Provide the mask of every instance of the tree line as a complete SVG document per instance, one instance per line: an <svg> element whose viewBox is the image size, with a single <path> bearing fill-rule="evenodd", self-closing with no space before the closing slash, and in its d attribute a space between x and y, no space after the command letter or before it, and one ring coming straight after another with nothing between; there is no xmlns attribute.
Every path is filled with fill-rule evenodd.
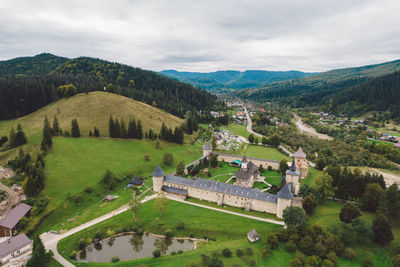
<svg viewBox="0 0 400 267"><path fill-rule="evenodd" d="M153 72L121 64L108 62L100 59L86 58L81 57L63 62L56 66L52 65L52 69L42 68L44 72L39 74L35 71L23 70L24 75L19 75L18 68L12 66L19 61L8 61L9 71L3 70L0 82L0 119L8 119L25 115L34 111L60 98L78 93L104 90L131 98L160 108L182 118L188 110L209 110L224 106L223 102L218 101L215 96L199 88L166 77ZM46 58L35 64L48 64L48 58ZM26 65L29 66L29 58L26 58ZM31 68L36 68L32 64Z"/></svg>

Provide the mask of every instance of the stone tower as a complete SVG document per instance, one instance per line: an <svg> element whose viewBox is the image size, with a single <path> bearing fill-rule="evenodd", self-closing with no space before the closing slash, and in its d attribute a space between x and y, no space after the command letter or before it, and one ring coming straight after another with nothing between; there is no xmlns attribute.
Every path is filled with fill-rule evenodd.
<svg viewBox="0 0 400 267"><path fill-rule="evenodd" d="M292 190L292 185L291 183L287 183L277 194L278 199L277 200L277 216L278 218L282 218L284 209L290 206L291 206L293 197Z"/></svg>
<svg viewBox="0 0 400 267"><path fill-rule="evenodd" d="M203 147L203 157L207 156L211 154L213 149L209 142L207 141L205 145Z"/></svg>
<svg viewBox="0 0 400 267"><path fill-rule="evenodd" d="M241 162L242 162L241 166L241 170L242 169L245 171L247 171L247 165L248 163L246 155L244 155Z"/></svg>
<svg viewBox="0 0 400 267"><path fill-rule="evenodd" d="M165 174L159 166L158 165L152 174L153 178L153 191L156 192L160 192L163 184Z"/></svg>
<svg viewBox="0 0 400 267"><path fill-rule="evenodd" d="M296 169L295 158L293 158L292 161L291 167L286 171L285 176L286 184L292 183L292 187L291 189L294 194L297 194L300 186L299 180L300 178L300 174Z"/></svg>
<svg viewBox="0 0 400 267"><path fill-rule="evenodd" d="M308 164L306 158L306 154L305 154L300 146L297 152L293 155L296 165L297 169L300 173L300 178L304 178L308 176Z"/></svg>

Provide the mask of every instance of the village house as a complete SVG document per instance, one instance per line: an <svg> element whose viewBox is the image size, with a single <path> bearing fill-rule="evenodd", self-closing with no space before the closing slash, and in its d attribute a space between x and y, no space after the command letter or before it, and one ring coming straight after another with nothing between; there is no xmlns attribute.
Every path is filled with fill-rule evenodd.
<svg viewBox="0 0 400 267"><path fill-rule="evenodd" d="M247 237L250 242L252 243L258 241L260 238L258 234L255 230L256 229L253 229L247 233Z"/></svg>
<svg viewBox="0 0 400 267"><path fill-rule="evenodd" d="M7 240L1 243L0 244L0 265L4 264L8 262L12 259L18 257L26 252L30 251L32 248L32 242L24 233L8 238Z"/></svg>
<svg viewBox="0 0 400 267"><path fill-rule="evenodd" d="M12 236L14 231L17 227L19 222L22 218L28 214L32 207L24 203L21 203L10 211L5 217L0 220L0 238L3 237L7 237Z"/></svg>

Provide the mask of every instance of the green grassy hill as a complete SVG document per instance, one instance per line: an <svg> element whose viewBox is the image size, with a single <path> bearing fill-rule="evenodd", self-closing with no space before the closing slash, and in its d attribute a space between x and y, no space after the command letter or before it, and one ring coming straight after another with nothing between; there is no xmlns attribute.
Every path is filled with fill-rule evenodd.
<svg viewBox="0 0 400 267"><path fill-rule="evenodd" d="M118 119L123 118L127 124L131 117L141 120L144 131L152 130L159 131L163 122L169 127L181 126L183 120L164 111L141 102L133 100L129 98L114 94L102 92L92 92L87 94L79 94L70 98L63 99L48 105L29 115L16 119L4 121L0 121L0 136L4 135L8 136L11 127L16 128L19 122L28 139L28 144L24 145L23 148L30 151L38 150L41 142L44 117L47 115L51 124L56 114L62 129L70 131L72 118L77 118L82 136L89 136L89 132L96 126L100 131L101 137L108 136L108 121L110 115ZM18 149L13 149L4 152L0 152L0 164L13 157Z"/></svg>

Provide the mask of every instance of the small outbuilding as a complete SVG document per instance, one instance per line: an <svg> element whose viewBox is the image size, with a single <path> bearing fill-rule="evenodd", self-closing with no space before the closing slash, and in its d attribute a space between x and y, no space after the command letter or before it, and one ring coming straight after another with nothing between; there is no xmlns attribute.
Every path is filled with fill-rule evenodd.
<svg viewBox="0 0 400 267"><path fill-rule="evenodd" d="M259 236L257 232L256 233L255 229L252 229L251 231L247 233L247 237L251 243L255 242L259 240Z"/></svg>
<svg viewBox="0 0 400 267"><path fill-rule="evenodd" d="M132 184L130 185L137 187L141 187L143 185L143 181L141 176L137 176L139 177L134 178L128 182L130 183L128 184Z"/></svg>
<svg viewBox="0 0 400 267"><path fill-rule="evenodd" d="M242 164L243 163L239 160L234 160L230 162L229 165L233 167L239 167L240 168Z"/></svg>
<svg viewBox="0 0 400 267"><path fill-rule="evenodd" d="M107 201L108 202L113 200L117 198L119 196L113 195L106 195L103 199L103 201Z"/></svg>

